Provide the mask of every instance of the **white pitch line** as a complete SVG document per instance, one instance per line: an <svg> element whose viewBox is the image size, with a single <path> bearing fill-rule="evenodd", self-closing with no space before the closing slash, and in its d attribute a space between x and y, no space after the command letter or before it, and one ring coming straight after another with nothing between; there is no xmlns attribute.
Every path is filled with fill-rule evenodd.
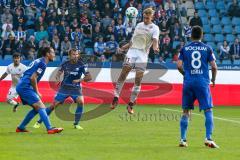
<svg viewBox="0 0 240 160"><path fill-rule="evenodd" d="M219 117L215 116L214 115L214 119L215 119L219 120L233 123L238 124L240 124L240 121L237 121L229 119ZM171 111L176 112L182 113L182 111L171 109L167 108L163 108L163 110ZM192 115L196 115L198 116L205 117L201 114L195 113L191 113Z"/></svg>

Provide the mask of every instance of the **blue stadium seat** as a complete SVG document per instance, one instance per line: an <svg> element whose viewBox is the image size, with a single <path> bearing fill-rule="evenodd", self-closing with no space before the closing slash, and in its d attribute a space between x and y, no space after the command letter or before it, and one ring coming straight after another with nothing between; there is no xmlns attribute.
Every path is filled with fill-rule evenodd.
<svg viewBox="0 0 240 160"><path fill-rule="evenodd" d="M215 41L217 42L221 42L221 44L224 40L224 36L221 34L216 34L215 37Z"/></svg>
<svg viewBox="0 0 240 160"><path fill-rule="evenodd" d="M230 17L222 17L221 22L222 25L227 25L231 24L231 22Z"/></svg>
<svg viewBox="0 0 240 160"><path fill-rule="evenodd" d="M220 46L224 43L222 42L218 42L217 44L217 48L220 49Z"/></svg>
<svg viewBox="0 0 240 160"><path fill-rule="evenodd" d="M232 22L233 25L240 25L240 18L238 17L233 17Z"/></svg>
<svg viewBox="0 0 240 160"><path fill-rule="evenodd" d="M218 1L216 5L216 9L221 10L225 10L225 5L224 1Z"/></svg>
<svg viewBox="0 0 240 160"><path fill-rule="evenodd" d="M173 49L176 49L176 46L180 44L180 41L173 41Z"/></svg>
<svg viewBox="0 0 240 160"><path fill-rule="evenodd" d="M33 29L27 29L26 32L26 36L27 40L30 36L34 36L35 32L35 30Z"/></svg>
<svg viewBox="0 0 240 160"><path fill-rule="evenodd" d="M223 29L223 33L228 33L229 34L233 32L232 25L225 25Z"/></svg>
<svg viewBox="0 0 240 160"><path fill-rule="evenodd" d="M12 60L12 55L5 55L4 58L4 60Z"/></svg>
<svg viewBox="0 0 240 160"><path fill-rule="evenodd" d="M203 29L204 33L211 33L211 29L210 25L203 25Z"/></svg>
<svg viewBox="0 0 240 160"><path fill-rule="evenodd" d="M199 17L207 17L208 15L206 11L207 10L198 10L198 13Z"/></svg>
<svg viewBox="0 0 240 160"><path fill-rule="evenodd" d="M239 25L235 27L235 32L238 34L240 34L240 25Z"/></svg>
<svg viewBox="0 0 240 160"><path fill-rule="evenodd" d="M215 43L213 42L207 42L207 46L208 44L215 52L217 49L217 47Z"/></svg>
<svg viewBox="0 0 240 160"><path fill-rule="evenodd" d="M211 34L205 34L204 37L204 41L209 42L215 41L214 40L213 35Z"/></svg>
<svg viewBox="0 0 240 160"><path fill-rule="evenodd" d="M234 42L235 36L231 34L227 34L226 37L226 41L230 43Z"/></svg>
<svg viewBox="0 0 240 160"><path fill-rule="evenodd" d="M208 17L201 17L201 18L203 25L208 25L209 24L208 21Z"/></svg>
<svg viewBox="0 0 240 160"><path fill-rule="evenodd" d="M210 22L210 24L215 25L220 24L220 21L218 17L211 17Z"/></svg>
<svg viewBox="0 0 240 160"><path fill-rule="evenodd" d="M211 17L217 17L218 15L217 10L213 9L211 9L210 11L209 9L208 15Z"/></svg>
<svg viewBox="0 0 240 160"><path fill-rule="evenodd" d="M55 61L61 61L61 57L57 55L56 57L55 55Z"/></svg>
<svg viewBox="0 0 240 160"><path fill-rule="evenodd" d="M204 3L202 2L196 2L195 5L195 9L199 10L200 9L205 9Z"/></svg>
<svg viewBox="0 0 240 160"><path fill-rule="evenodd" d="M211 1L207 1L209 2L206 2L206 7L208 10L213 9L215 9L215 3Z"/></svg>
<svg viewBox="0 0 240 160"><path fill-rule="evenodd" d="M84 51L86 55L93 55L94 52L93 48L85 48L85 50Z"/></svg>
<svg viewBox="0 0 240 160"><path fill-rule="evenodd" d="M217 24L218 25L214 25L212 29L213 33L222 33L222 29L221 25Z"/></svg>

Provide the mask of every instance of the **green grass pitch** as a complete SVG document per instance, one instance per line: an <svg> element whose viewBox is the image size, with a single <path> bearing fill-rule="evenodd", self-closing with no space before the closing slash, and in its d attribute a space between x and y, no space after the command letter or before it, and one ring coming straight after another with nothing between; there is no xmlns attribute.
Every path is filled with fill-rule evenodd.
<svg viewBox="0 0 240 160"><path fill-rule="evenodd" d="M240 108L236 107L214 107L215 123L214 138L221 149L213 149L207 148L203 145L205 132L203 113L199 113L198 109L195 110L190 123L188 135L189 148L178 148L179 136L179 125L180 107L172 106L164 106L138 105L134 108L136 113L134 117L130 117L126 113L125 106L121 105L115 110L98 118L80 123L85 129L81 131L73 129L72 122L59 120L54 113L51 117L52 125L66 129L61 134L53 135L47 135L44 126L39 129L33 129L32 126L38 117L33 120L28 127L31 133L15 133L16 127L30 108L27 106L21 107L18 112L12 114L12 107L4 103L0 103L0 160L8 159L13 160L52 160L56 159L73 160L157 160L204 160L237 160L240 156ZM85 111L94 109L96 105L85 105Z"/></svg>

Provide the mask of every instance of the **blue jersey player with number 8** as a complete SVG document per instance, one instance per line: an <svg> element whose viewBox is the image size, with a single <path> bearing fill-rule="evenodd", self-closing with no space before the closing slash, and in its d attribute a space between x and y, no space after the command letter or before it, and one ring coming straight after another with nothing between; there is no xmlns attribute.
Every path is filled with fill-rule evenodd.
<svg viewBox="0 0 240 160"><path fill-rule="evenodd" d="M198 100L200 110L203 110L205 115L205 120L206 134L205 145L211 148L219 148L212 139L213 123L213 119L212 106L213 108L212 97L210 91L209 85L210 81L209 74L209 64L211 65L212 73L212 80L213 86L215 85L215 81L217 70L217 66L215 62L215 57L212 49L207 45L201 42L202 36L203 38L203 33L202 28L198 26L193 26L191 36L192 42L181 49L177 66L180 73L183 74L184 78L182 97L182 102L183 114L181 118L180 123L181 138L179 146L182 147L187 147L187 142L186 137L189 119L191 112L194 108L194 104L195 100Z"/></svg>

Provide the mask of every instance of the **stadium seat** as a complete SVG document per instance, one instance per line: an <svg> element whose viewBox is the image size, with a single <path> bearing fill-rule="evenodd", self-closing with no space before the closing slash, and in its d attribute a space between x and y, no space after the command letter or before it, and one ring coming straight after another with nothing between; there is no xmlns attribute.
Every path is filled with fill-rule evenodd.
<svg viewBox="0 0 240 160"><path fill-rule="evenodd" d="M188 22L186 17L181 17L181 20L183 24L187 24Z"/></svg>
<svg viewBox="0 0 240 160"><path fill-rule="evenodd" d="M208 17L201 17L201 18L203 25L208 25L209 24L208 21Z"/></svg>
<svg viewBox="0 0 240 160"><path fill-rule="evenodd" d="M195 3L195 7L197 10L201 9L205 9L204 3L202 2L197 2Z"/></svg>
<svg viewBox="0 0 240 160"><path fill-rule="evenodd" d="M176 46L180 44L180 42L178 41L173 41L173 49L176 49Z"/></svg>
<svg viewBox="0 0 240 160"><path fill-rule="evenodd" d="M198 13L199 17L207 17L208 15L206 11L207 10L198 10Z"/></svg>
<svg viewBox="0 0 240 160"><path fill-rule="evenodd" d="M235 27L235 33L240 34L240 25L239 25Z"/></svg>
<svg viewBox="0 0 240 160"><path fill-rule="evenodd" d="M55 61L61 61L61 57L59 56L55 56Z"/></svg>
<svg viewBox="0 0 240 160"><path fill-rule="evenodd" d="M211 17L217 17L218 15L217 10L213 9L211 9L210 11L209 9L208 15Z"/></svg>
<svg viewBox="0 0 240 160"><path fill-rule="evenodd" d="M4 58L4 60L12 60L12 55L5 55Z"/></svg>
<svg viewBox="0 0 240 160"><path fill-rule="evenodd" d="M192 1L187 1L186 0L185 5L188 10L189 8L193 9L194 7L194 5Z"/></svg>
<svg viewBox="0 0 240 160"><path fill-rule="evenodd" d="M215 9L215 3L211 1L207 1L209 2L206 2L206 7L208 10Z"/></svg>
<svg viewBox="0 0 240 160"><path fill-rule="evenodd" d="M220 21L218 17L211 17L210 22L210 24L215 25L220 24Z"/></svg>
<svg viewBox="0 0 240 160"><path fill-rule="evenodd" d="M227 25L231 24L231 21L229 17L222 17L221 22L222 25Z"/></svg>
<svg viewBox="0 0 240 160"><path fill-rule="evenodd" d="M221 44L224 40L224 36L221 34L216 34L215 37L215 41L217 42L221 42Z"/></svg>
<svg viewBox="0 0 240 160"><path fill-rule="evenodd" d="M217 47L215 43L213 42L207 42L207 46L208 44L215 52L217 49Z"/></svg>
<svg viewBox="0 0 240 160"><path fill-rule="evenodd" d="M230 43L234 42L235 36L231 34L227 34L226 37L226 41Z"/></svg>
<svg viewBox="0 0 240 160"><path fill-rule="evenodd" d="M204 41L209 42L215 41L214 40L213 35L211 34L204 34Z"/></svg>
<svg viewBox="0 0 240 160"><path fill-rule="evenodd" d="M233 25L240 25L240 18L238 17L233 17L232 22Z"/></svg>
<svg viewBox="0 0 240 160"><path fill-rule="evenodd" d="M214 25L212 29L213 33L222 33L222 29L221 25L217 24L218 25Z"/></svg>
<svg viewBox="0 0 240 160"><path fill-rule="evenodd" d="M188 9L187 12L187 16L190 17L194 16L195 9Z"/></svg>
<svg viewBox="0 0 240 160"><path fill-rule="evenodd" d="M68 60L69 57L67 56L63 56L62 58L62 62L64 62L64 61Z"/></svg>
<svg viewBox="0 0 240 160"><path fill-rule="evenodd" d="M86 55L93 55L94 52L93 48L85 48L85 50L84 51Z"/></svg>
<svg viewBox="0 0 240 160"><path fill-rule="evenodd" d="M229 34L233 32L232 25L225 25L223 29L223 33L225 33Z"/></svg>
<svg viewBox="0 0 240 160"><path fill-rule="evenodd" d="M217 48L220 49L220 46L224 43L222 42L218 42L217 44Z"/></svg>
<svg viewBox="0 0 240 160"><path fill-rule="evenodd" d="M225 10L225 5L224 1L218 1L216 5L216 9L221 10Z"/></svg>
<svg viewBox="0 0 240 160"><path fill-rule="evenodd" d="M211 33L211 29L210 25L203 25L203 32L206 33Z"/></svg>

